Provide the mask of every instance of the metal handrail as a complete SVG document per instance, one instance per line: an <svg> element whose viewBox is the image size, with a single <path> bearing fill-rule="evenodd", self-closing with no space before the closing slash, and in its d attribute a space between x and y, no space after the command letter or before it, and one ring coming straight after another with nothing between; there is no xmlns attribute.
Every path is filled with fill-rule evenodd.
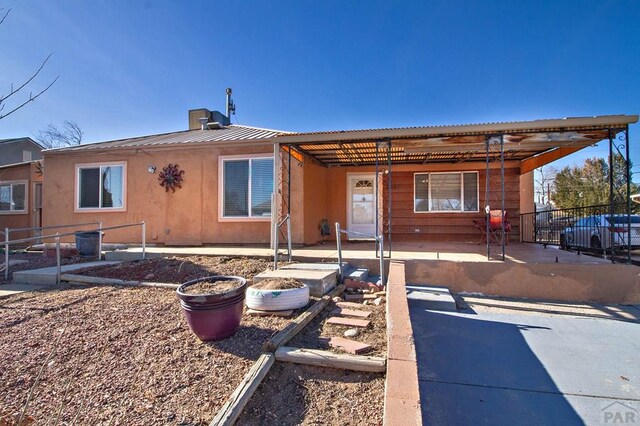
<svg viewBox="0 0 640 426"><path fill-rule="evenodd" d="M56 281L58 285L60 282L61 269L60 250L60 237L75 235L77 232L71 232L62 234L58 233L51 235L32 237L14 240L9 240L8 237L9 233L7 228L5 228L5 240L3 243L5 250L5 280L8 280L9 276L9 246L12 244L27 242L35 240L42 240L54 238L56 243ZM102 222L98 222L99 227L95 229L85 230L79 232L99 232L98 245L98 250L99 256L101 256L102 248L102 231L109 230L126 228L128 227L141 226L142 258L146 259L146 224L143 220L142 222L108 227L103 227ZM81 224L77 226L83 226L88 224ZM65 225L62 227L70 227Z"/></svg>
<svg viewBox="0 0 640 426"><path fill-rule="evenodd" d="M292 260L292 252L291 229L291 217L289 212L280 222L276 224L274 235L274 270L277 270L278 265L279 252L278 254L279 247L278 236L278 232L282 225L287 224L287 241L288 257L288 261L291 262Z"/></svg>
<svg viewBox="0 0 640 426"><path fill-rule="evenodd" d="M368 238L373 238L377 242L380 249L379 264L381 281L384 286L388 282L385 276L384 259L384 238L383 233L377 236L341 228L339 222L335 222L336 234L336 240L338 256L338 265L341 278L343 278L343 266L342 257L341 234L352 235L356 235Z"/></svg>
<svg viewBox="0 0 640 426"><path fill-rule="evenodd" d="M19 228L10 228L10 232L25 231L38 230L53 229L57 229L77 227L89 225L100 225L102 222L90 222L86 223L75 224L61 225L57 225L42 227Z"/></svg>

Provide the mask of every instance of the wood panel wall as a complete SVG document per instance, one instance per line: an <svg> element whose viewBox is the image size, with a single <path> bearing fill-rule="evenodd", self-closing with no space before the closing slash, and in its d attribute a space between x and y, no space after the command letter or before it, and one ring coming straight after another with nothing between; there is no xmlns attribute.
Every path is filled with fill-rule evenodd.
<svg viewBox="0 0 640 426"><path fill-rule="evenodd" d="M414 172L408 171L393 171L392 182L392 207L391 211L392 237L394 241L479 241L480 237L479 231L473 225L473 219L484 219L486 169L475 169L478 173L479 187L479 212L423 213L414 213ZM518 168L507 168L505 172L505 206L512 229L509 240L516 241L519 235L520 193L520 180ZM501 188L500 169L491 169L489 181L490 185L489 204L492 209L501 209ZM383 214L386 234L388 219L387 205L389 198L386 183L383 191L384 197L384 210Z"/></svg>

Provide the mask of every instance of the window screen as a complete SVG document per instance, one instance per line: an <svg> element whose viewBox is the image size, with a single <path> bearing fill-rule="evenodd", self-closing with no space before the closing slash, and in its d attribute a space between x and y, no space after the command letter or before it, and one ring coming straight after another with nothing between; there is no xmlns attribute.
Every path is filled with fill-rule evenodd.
<svg viewBox="0 0 640 426"><path fill-rule="evenodd" d="M273 159L257 159L251 161L251 214L253 217L266 216L270 216L271 212L271 195L273 191Z"/></svg>
<svg viewBox="0 0 640 426"><path fill-rule="evenodd" d="M11 209L11 185L0 185L0 211L10 211Z"/></svg>
<svg viewBox="0 0 640 426"><path fill-rule="evenodd" d="M463 191L464 207L464 211L478 211L478 184L477 173L463 173Z"/></svg>
<svg viewBox="0 0 640 426"><path fill-rule="evenodd" d="M223 204L223 217L269 217L271 213L271 196L274 187L273 176L273 158L257 158L255 159L223 160L223 188L224 193Z"/></svg>
<svg viewBox="0 0 640 426"><path fill-rule="evenodd" d="M0 211L20 211L22 212L26 210L26 183L7 183L5 184L0 184Z"/></svg>
<svg viewBox="0 0 640 426"><path fill-rule="evenodd" d="M224 216L248 216L249 213L248 204L249 160L240 160L238 161L224 161Z"/></svg>
<svg viewBox="0 0 640 426"><path fill-rule="evenodd" d="M478 212L478 174L475 172L456 172L454 173L418 173L414 174L414 212L455 212L465 211Z"/></svg>
<svg viewBox="0 0 640 426"><path fill-rule="evenodd" d="M416 212L429 212L429 174L414 174L414 208Z"/></svg>
<svg viewBox="0 0 640 426"><path fill-rule="evenodd" d="M461 185L461 173L452 173L450 174L431 174L430 178L431 182L431 211L461 211L461 193L460 189Z"/></svg>
<svg viewBox="0 0 640 426"><path fill-rule="evenodd" d="M107 165L105 166L80 168L78 173L79 185L79 208L120 208L124 207L124 166L120 165Z"/></svg>

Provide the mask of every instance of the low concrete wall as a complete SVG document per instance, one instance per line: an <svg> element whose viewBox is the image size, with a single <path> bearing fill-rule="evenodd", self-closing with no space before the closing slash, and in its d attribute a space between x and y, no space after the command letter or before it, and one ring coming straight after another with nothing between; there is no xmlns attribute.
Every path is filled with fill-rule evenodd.
<svg viewBox="0 0 640 426"><path fill-rule="evenodd" d="M462 262L427 260L412 260L405 262L407 283L445 286L454 292L473 292L504 297L529 298L577 302L590 302L628 304L640 304L640 268L631 265L615 264L583 264L536 263L494 262Z"/></svg>
<svg viewBox="0 0 640 426"><path fill-rule="evenodd" d="M387 370L385 386L384 418L383 425L388 426L400 425L411 426L417 426L422 424L422 416L418 377L417 361L405 285L405 266L403 262L397 261L391 261L389 268L389 279L387 287L387 303L386 308L387 330Z"/></svg>

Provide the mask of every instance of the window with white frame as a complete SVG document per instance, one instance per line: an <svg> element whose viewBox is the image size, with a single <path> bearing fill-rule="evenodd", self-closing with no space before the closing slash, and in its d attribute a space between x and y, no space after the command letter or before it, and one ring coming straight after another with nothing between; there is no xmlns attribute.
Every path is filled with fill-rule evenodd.
<svg viewBox="0 0 640 426"><path fill-rule="evenodd" d="M8 182L0 182L0 213L26 213L27 209L27 181L18 181L12 182L6 181Z"/></svg>
<svg viewBox="0 0 640 426"><path fill-rule="evenodd" d="M77 175L77 206L79 210L86 209L124 209L125 181L125 167L124 163L115 163L113 164L85 165L79 165L76 167Z"/></svg>
<svg viewBox="0 0 640 426"><path fill-rule="evenodd" d="M222 159L222 218L269 218L271 214L271 196L274 186L273 176L274 172L274 163L272 157L259 157L255 158L232 158Z"/></svg>
<svg viewBox="0 0 640 426"><path fill-rule="evenodd" d="M448 172L446 173L414 173L414 212L478 212L478 172Z"/></svg>

